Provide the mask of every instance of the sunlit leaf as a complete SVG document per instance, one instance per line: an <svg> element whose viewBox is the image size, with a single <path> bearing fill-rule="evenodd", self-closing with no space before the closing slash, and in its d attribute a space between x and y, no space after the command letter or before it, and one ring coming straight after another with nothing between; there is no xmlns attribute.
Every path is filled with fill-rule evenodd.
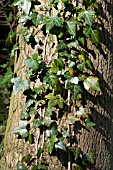
<svg viewBox="0 0 113 170"><path fill-rule="evenodd" d="M68 31L71 35L76 36L76 24L77 24L76 20L72 19L66 22L67 24Z"/></svg>
<svg viewBox="0 0 113 170"><path fill-rule="evenodd" d="M83 82L84 86L84 87L87 91L91 88L94 90L100 91L99 80L97 77L90 76Z"/></svg>
<svg viewBox="0 0 113 170"><path fill-rule="evenodd" d="M13 84L14 82L13 88L14 94L17 95L23 88L28 89L30 88L30 84L28 80L24 79L26 80L23 80L19 77L14 77L16 78L12 78L11 81Z"/></svg>
<svg viewBox="0 0 113 170"><path fill-rule="evenodd" d="M55 148L56 148L66 151L66 146L63 141L59 141L58 143L55 143Z"/></svg>
<svg viewBox="0 0 113 170"><path fill-rule="evenodd" d="M87 112L86 114L85 107L84 109L82 105L77 112L76 111L77 117L81 118L82 117L87 117Z"/></svg>
<svg viewBox="0 0 113 170"><path fill-rule="evenodd" d="M95 13L95 11L93 10L88 10L84 11L80 13L79 12L78 19L79 21L82 17L84 19L86 23L90 26L92 26L93 22L93 17Z"/></svg>
<svg viewBox="0 0 113 170"><path fill-rule="evenodd" d="M44 22L45 25L46 23L46 31L50 31L53 27L54 25L60 27L61 27L63 22L62 23L62 18L58 17L48 16L50 17L46 17L43 22Z"/></svg>

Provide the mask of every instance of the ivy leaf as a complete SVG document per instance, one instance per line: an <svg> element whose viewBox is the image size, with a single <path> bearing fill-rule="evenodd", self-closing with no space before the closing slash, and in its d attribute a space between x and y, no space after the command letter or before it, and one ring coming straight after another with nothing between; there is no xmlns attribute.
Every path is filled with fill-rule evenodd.
<svg viewBox="0 0 113 170"><path fill-rule="evenodd" d="M64 100L59 94L59 97L57 101L57 103L60 109L64 108L63 107Z"/></svg>
<svg viewBox="0 0 113 170"><path fill-rule="evenodd" d="M13 45L13 48L12 48L10 56L13 57L14 57L16 51L19 49L18 44Z"/></svg>
<svg viewBox="0 0 113 170"><path fill-rule="evenodd" d="M48 149L48 152L51 154L53 150L55 143L56 142L58 141L58 137L57 139L56 136L52 136L51 138L48 138L47 142L46 140L46 145Z"/></svg>
<svg viewBox="0 0 113 170"><path fill-rule="evenodd" d="M38 55L36 54L38 56L33 55L32 57L27 57L24 61L25 65L30 68L34 70L35 71L39 68L39 64Z"/></svg>
<svg viewBox="0 0 113 170"><path fill-rule="evenodd" d="M77 40L74 42L72 42L68 44L69 49L70 48L74 48L72 47L77 48L78 44L79 44Z"/></svg>
<svg viewBox="0 0 113 170"><path fill-rule="evenodd" d="M58 45L57 48L58 51L65 49L67 49L67 44L63 42L65 41L61 40L60 40Z"/></svg>
<svg viewBox="0 0 113 170"><path fill-rule="evenodd" d="M76 26L77 22L73 19L71 19L65 23L67 23L67 25L68 31L71 35L76 36Z"/></svg>
<svg viewBox="0 0 113 170"><path fill-rule="evenodd" d="M45 25L46 23L46 30L47 32L51 30L53 27L55 25L59 27L61 27L63 23L62 18L58 17L48 16L50 17L46 17L43 22L44 22Z"/></svg>
<svg viewBox="0 0 113 170"><path fill-rule="evenodd" d="M66 151L66 146L62 140L61 140L57 143L55 143L55 148L56 148Z"/></svg>
<svg viewBox="0 0 113 170"><path fill-rule="evenodd" d="M29 0L18 0L14 2L14 6L17 6L21 4L21 7L26 14L30 14L29 13L31 6L31 1Z"/></svg>
<svg viewBox="0 0 113 170"><path fill-rule="evenodd" d="M96 77L90 76L83 82L84 86L84 87L87 91L91 88L94 90L100 91L99 83L99 79Z"/></svg>
<svg viewBox="0 0 113 170"><path fill-rule="evenodd" d="M12 77L11 82L14 83L13 88L14 94L17 95L23 88L28 89L30 88L30 84L28 80L23 80L19 77L15 77L17 78L13 78Z"/></svg>
<svg viewBox="0 0 113 170"><path fill-rule="evenodd" d="M19 161L17 164L17 170L28 170L27 166L21 162Z"/></svg>
<svg viewBox="0 0 113 170"><path fill-rule="evenodd" d="M26 130L27 122L28 121L22 120L19 121L19 126L12 131L13 134L17 134L21 136L22 138L26 138L29 134L27 128Z"/></svg>
<svg viewBox="0 0 113 170"><path fill-rule="evenodd" d="M78 85L74 85L72 89L72 96L75 101L80 93L81 94L83 92L80 86Z"/></svg>
<svg viewBox="0 0 113 170"><path fill-rule="evenodd" d="M50 130L46 130L46 136L50 138L51 137L56 135L57 131L58 130L54 127L53 126Z"/></svg>
<svg viewBox="0 0 113 170"><path fill-rule="evenodd" d="M68 81L71 82L73 84L78 84L79 80L79 78L77 77L73 77Z"/></svg>
<svg viewBox="0 0 113 170"><path fill-rule="evenodd" d="M93 22L93 17L95 13L95 11L93 10L88 10L84 11L80 13L79 12L78 18L79 22L82 17L88 25L91 26L92 26Z"/></svg>
<svg viewBox="0 0 113 170"><path fill-rule="evenodd" d="M75 157L74 159L77 160L80 156L81 154L82 156L82 150L80 148L76 147L72 147L70 148L73 153L74 153Z"/></svg>
<svg viewBox="0 0 113 170"><path fill-rule="evenodd" d="M92 70L93 66L91 60L89 59L86 60L86 65L88 69Z"/></svg>
<svg viewBox="0 0 113 170"><path fill-rule="evenodd" d="M13 75L11 67L8 67L7 70L6 74L2 77L0 77L0 87L6 86L6 85L10 84L12 76Z"/></svg>
<svg viewBox="0 0 113 170"><path fill-rule="evenodd" d="M87 113L85 111L85 107L84 109L82 105L77 112L76 111L77 117L81 118L82 117L87 117Z"/></svg>
<svg viewBox="0 0 113 170"><path fill-rule="evenodd" d="M95 161L95 155L94 151L90 150L87 154L83 155L83 158L86 163L88 162L92 165L94 165Z"/></svg>
<svg viewBox="0 0 113 170"><path fill-rule="evenodd" d="M42 22L43 19L43 15L42 14L32 13L31 17L32 21L35 26L38 26L41 20Z"/></svg>
<svg viewBox="0 0 113 170"><path fill-rule="evenodd" d="M96 126L96 125L93 121L92 123L88 117L85 121L86 125L85 123L85 126L89 131L91 127Z"/></svg>
<svg viewBox="0 0 113 170"><path fill-rule="evenodd" d="M99 42L99 30L95 29L90 28L92 27L87 27L85 28L84 28L83 32L85 35L87 37L91 39L91 41L97 45Z"/></svg>

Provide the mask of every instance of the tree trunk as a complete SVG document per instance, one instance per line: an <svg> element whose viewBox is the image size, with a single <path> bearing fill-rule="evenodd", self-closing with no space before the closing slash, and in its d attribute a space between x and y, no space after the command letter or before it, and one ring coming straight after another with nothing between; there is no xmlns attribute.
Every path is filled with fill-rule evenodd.
<svg viewBox="0 0 113 170"><path fill-rule="evenodd" d="M113 9L113 1L111 0L98 0L99 6L98 15L101 33L101 37L100 46L96 48L92 46L89 45L90 49L94 49L95 53L90 53L93 64L95 69L94 70L95 74L100 78L100 83L102 90L101 94L95 94L91 96L88 102L91 108L91 109L96 126L89 131L91 132L87 132L84 130L82 130L82 136L80 135L79 143L84 152L86 152L91 149L95 150L96 156L96 160L95 165L96 166L89 169L100 170L112 170L113 168Z"/></svg>
<svg viewBox="0 0 113 170"><path fill-rule="evenodd" d="M97 124L95 128L92 128L90 132L86 132L83 128L82 133L78 138L78 143L81 149L85 152L91 149L95 150L96 156L95 168L94 166L89 169L100 170L112 170L113 164L113 104L113 46L113 4L112 0L98 0L99 6L98 14L99 16L99 23L102 27L101 28L101 43L100 47L95 47L89 43L90 49L94 49L95 53L90 52L91 59L94 65L94 70L95 74L99 77L101 82L102 92L99 94L90 95L88 102L88 104L91 108L92 114L93 114L94 122ZM10 105L9 117L7 121L7 125L6 130L4 141L4 154L2 158L2 170L17 170L16 166L17 162L21 160L23 156L30 153L33 156L36 151L36 144L31 145L23 140L22 139L18 139L16 135L12 134L13 129L18 126L18 122L20 118L21 113L25 103L25 97L22 91L16 96L12 93ZM24 61L26 54L30 56L35 52L30 45L25 44L23 36L17 35L19 37L19 41L20 53L15 58L14 73L21 77L21 78L25 78L24 73ZM46 43L46 50L47 59L46 59L48 63L56 46L57 42L55 37L49 36L46 42L40 28L40 32L31 27L31 31L37 31L37 36L42 37L42 41L44 45ZM47 155L47 160L49 164L49 170L55 169L56 170L67 169L67 158L64 158L64 167L61 163L61 157L60 160L56 157L51 157ZM53 45L51 42L51 38L54 39L55 44ZM18 28L19 31L22 27L22 24ZM46 1L47 6L48 5L48 1ZM42 46L44 50L45 46Z"/></svg>

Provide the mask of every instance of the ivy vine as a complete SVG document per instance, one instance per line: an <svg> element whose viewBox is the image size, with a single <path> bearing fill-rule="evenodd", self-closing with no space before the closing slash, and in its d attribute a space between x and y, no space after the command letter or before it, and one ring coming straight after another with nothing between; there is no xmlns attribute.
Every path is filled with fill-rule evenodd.
<svg viewBox="0 0 113 170"><path fill-rule="evenodd" d="M84 169L88 166L94 164L94 159L95 155L93 151L90 151L86 154L78 147L75 139L70 131L71 127L75 128L77 123L81 125L90 132L90 127L97 125L90 119L91 115L88 111L87 98L88 93L92 93L92 90L100 91L99 80L93 73L93 65L90 59L87 46L88 41L97 46L99 43L99 31L96 27L95 21L97 17L96 12L98 5L95 0L83 0L81 8L77 2L78 1L73 2L70 0L50 0L49 6L39 5L41 10L47 11L49 15L46 15L37 13L34 7L36 1L28 0L17 0L13 3L21 13L20 17L18 18L18 22L23 24L24 28L20 31L20 35L23 35L26 43L30 43L31 39L34 39L35 43L39 45L39 42L36 38L29 30L29 28L26 23L30 21L32 25L38 28L42 24L45 34L45 40L50 35L56 35L58 44L52 60L48 63L45 60L47 52L43 51L43 56L39 54L37 50L35 52L32 56L26 56L24 63L27 68L25 71L27 78L26 80L21 79L21 77L15 77L10 80L14 83L13 88L15 96L24 88L24 94L27 95L26 103L20 118L19 125L13 131L14 134L18 134L21 138L26 139L32 144L34 141L34 135L27 127L28 123L28 119L30 119L31 115L34 115L33 125L29 128L38 128L43 131L43 147L38 148L36 156L39 161L32 166L32 170L41 169L48 169L48 165L43 160L43 153L46 148L51 156L53 151L59 149L66 153L72 154L74 158L74 169ZM18 169L28 169L30 160L32 159L30 155L27 155L25 159L17 165ZM30 87L30 83L33 79L34 82L40 80L38 87ZM60 125L64 114L66 118L65 125ZM75 138L77 133L73 129ZM51 14L54 9L55 15Z"/></svg>

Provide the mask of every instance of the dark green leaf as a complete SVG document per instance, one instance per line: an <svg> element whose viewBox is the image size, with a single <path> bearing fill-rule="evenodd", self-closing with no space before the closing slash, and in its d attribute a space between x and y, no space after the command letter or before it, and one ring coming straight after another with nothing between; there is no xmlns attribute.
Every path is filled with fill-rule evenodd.
<svg viewBox="0 0 113 170"><path fill-rule="evenodd" d="M51 136L53 137L49 138L48 139L46 142L46 147L48 148L48 152L51 154L53 150L55 143L56 142L58 141L58 137L57 139L56 136Z"/></svg>
<svg viewBox="0 0 113 170"><path fill-rule="evenodd" d="M35 26L38 26L41 20L42 22L43 19L43 15L42 14L32 13L31 17L32 21Z"/></svg>
<svg viewBox="0 0 113 170"><path fill-rule="evenodd" d="M49 137L55 136L57 132L57 129L54 127L53 126L50 130L46 130L46 136Z"/></svg>
<svg viewBox="0 0 113 170"><path fill-rule="evenodd" d="M73 152L75 156L74 159L77 160L82 154L82 150L80 148L76 147L72 147L70 148L72 152Z"/></svg>
<svg viewBox="0 0 113 170"><path fill-rule="evenodd" d="M74 85L72 91L72 96L74 100L76 100L79 93L80 95L82 92L82 90L80 86L78 85Z"/></svg>
<svg viewBox="0 0 113 170"><path fill-rule="evenodd" d="M97 125L93 122L92 123L88 117L85 121L85 125L88 130L90 130L91 126L92 127Z"/></svg>
<svg viewBox="0 0 113 170"><path fill-rule="evenodd" d="M92 165L94 165L95 161L95 155L94 151L90 150L87 154L83 155L83 158L86 163L88 162Z"/></svg>
<svg viewBox="0 0 113 170"><path fill-rule="evenodd" d="M87 28L84 28L83 34L84 32L85 36L91 39L91 41L97 45L99 42L99 30L95 29L94 30L90 27L85 27Z"/></svg>
<svg viewBox="0 0 113 170"><path fill-rule="evenodd" d="M67 49L67 44L62 41L64 40L60 40L58 45L57 48L58 52L60 50Z"/></svg>

